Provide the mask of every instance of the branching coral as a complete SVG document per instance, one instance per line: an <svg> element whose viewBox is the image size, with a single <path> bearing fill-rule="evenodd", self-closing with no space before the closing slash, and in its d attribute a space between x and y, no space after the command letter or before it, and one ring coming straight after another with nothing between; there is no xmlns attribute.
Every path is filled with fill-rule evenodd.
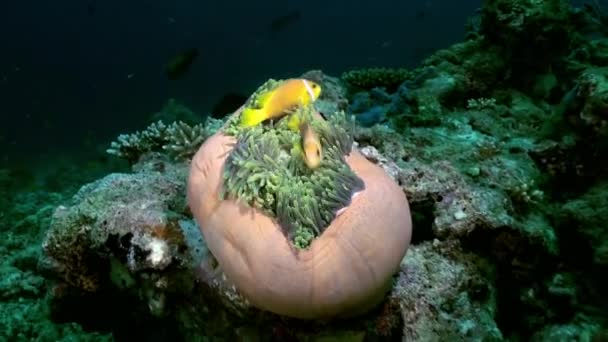
<svg viewBox="0 0 608 342"><path fill-rule="evenodd" d="M187 159L191 158L198 148L209 135L208 128L201 124L191 126L183 122L179 121L174 123L167 128L167 141L163 144L162 149L167 151L177 159Z"/></svg>
<svg viewBox="0 0 608 342"><path fill-rule="evenodd" d="M107 153L118 156L127 160L132 163L136 162L143 154L153 151L167 151L175 160L182 160L191 158L203 141L210 136L214 129L214 124L213 119L208 119L205 124L197 124L192 126L180 121L167 125L160 120L150 125L144 130L129 134L121 134L111 145Z"/></svg>
<svg viewBox="0 0 608 342"><path fill-rule="evenodd" d="M319 134L324 151L324 159L319 169L311 170L304 165L299 147L300 135L287 127L287 122L291 116L287 116L275 124L267 126L260 125L249 129L239 129L234 120L228 123L228 130L237 137L237 143L226 161L224 173L225 186L223 196L234 197L262 210L271 217L275 217L281 225L285 233L297 248L306 248L315 236L319 236L341 209L349 205L353 195L364 188L363 181L353 173L344 160L344 156L350 153L353 141L353 120L348 120L343 111L332 115L328 121L313 118L314 109L311 105L292 115L301 115L309 119L313 127Z"/></svg>

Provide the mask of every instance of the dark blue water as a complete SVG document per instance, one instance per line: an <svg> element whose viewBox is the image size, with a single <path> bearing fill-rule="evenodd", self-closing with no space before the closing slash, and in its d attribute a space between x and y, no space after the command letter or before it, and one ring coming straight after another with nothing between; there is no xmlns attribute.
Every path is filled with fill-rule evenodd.
<svg viewBox="0 0 608 342"><path fill-rule="evenodd" d="M0 142L7 151L3 161L48 152L80 149L84 140L98 142L112 139L118 134L141 128L143 120L156 111L171 97L179 99L201 115L205 115L222 95L230 91L248 93L266 79L296 76L310 69L321 69L337 76L347 69L369 66L395 66L414 67L425 55L463 39L465 19L480 5L480 1L425 0L331 1L277 1L126 1L68 0L59 2L3 1L0 8ZM198 47L201 53L188 74L178 81L167 81L162 67L176 52L189 47ZM271 21L294 10L300 11L302 17L273 36L269 31Z"/></svg>

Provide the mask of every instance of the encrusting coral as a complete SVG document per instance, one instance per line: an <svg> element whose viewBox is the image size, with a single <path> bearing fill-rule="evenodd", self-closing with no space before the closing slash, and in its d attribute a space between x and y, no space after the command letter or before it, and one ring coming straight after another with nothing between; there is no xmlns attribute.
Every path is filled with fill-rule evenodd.
<svg viewBox="0 0 608 342"><path fill-rule="evenodd" d="M292 115L306 117L320 134L321 143L324 149L324 160L319 169L311 170L304 164L298 147L300 135L287 127L290 116L282 118L275 126L259 126L249 129L238 129L235 120L229 123L238 140L235 147L226 161L224 176L224 195L235 197L263 211L270 216L277 218L285 233L298 249L308 247L313 238L321 234L341 209L349 205L354 194L364 189L363 181L353 173L344 160L344 156L350 152L352 144L352 120L348 120L343 112L333 114L328 122L313 119L315 113L312 106L305 106Z"/></svg>

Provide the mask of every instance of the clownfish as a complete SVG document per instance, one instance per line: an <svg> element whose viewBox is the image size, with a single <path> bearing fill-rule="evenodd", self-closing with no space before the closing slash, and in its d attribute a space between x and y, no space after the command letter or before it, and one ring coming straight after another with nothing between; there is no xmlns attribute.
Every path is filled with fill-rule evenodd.
<svg viewBox="0 0 608 342"><path fill-rule="evenodd" d="M299 127L301 139L301 146L303 158L306 165L311 169L315 169L319 166L321 162L323 157L323 153L322 148L319 137L317 134L308 123L302 123Z"/></svg>
<svg viewBox="0 0 608 342"><path fill-rule="evenodd" d="M261 108L244 108L240 117L240 125L243 127L249 127L254 126L266 120L279 118L285 115L298 106L302 106L307 105L313 102L320 96L321 88L318 84L312 81L304 79L288 79L275 88L262 93L258 95L257 101Z"/></svg>

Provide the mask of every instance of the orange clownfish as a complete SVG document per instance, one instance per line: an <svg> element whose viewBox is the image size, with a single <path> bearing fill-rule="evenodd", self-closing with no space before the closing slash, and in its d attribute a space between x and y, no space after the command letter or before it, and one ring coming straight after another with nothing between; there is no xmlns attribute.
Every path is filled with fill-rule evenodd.
<svg viewBox="0 0 608 342"><path fill-rule="evenodd" d="M321 145L319 138L317 134L308 123L302 123L300 126L301 146L304 161L307 166L312 169L316 169L320 164L323 157L323 153Z"/></svg>
<svg viewBox="0 0 608 342"><path fill-rule="evenodd" d="M312 81L304 79L288 79L275 88L259 94L257 100L261 108L244 108L240 117L240 125L243 127L249 127L254 126L266 120L271 119L279 118L287 114L289 111L298 106L307 105L313 102L320 96L321 88L318 84Z"/></svg>

